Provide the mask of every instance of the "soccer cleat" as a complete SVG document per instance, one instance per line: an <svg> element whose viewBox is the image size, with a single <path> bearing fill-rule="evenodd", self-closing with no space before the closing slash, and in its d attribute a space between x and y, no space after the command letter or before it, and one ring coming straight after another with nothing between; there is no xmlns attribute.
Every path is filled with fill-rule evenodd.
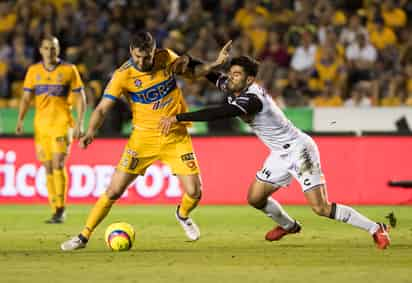
<svg viewBox="0 0 412 283"><path fill-rule="evenodd" d="M57 214L58 213L53 214L51 218L45 221L45 223L50 224L60 224L64 222L66 217L66 215L64 211L63 213Z"/></svg>
<svg viewBox="0 0 412 283"><path fill-rule="evenodd" d="M266 233L265 238L268 241L277 241L281 239L284 236L288 234L295 234L300 232L301 228L301 226L299 222L295 221L295 223L293 227L289 230L287 230L283 228L280 226L278 226L271 230Z"/></svg>
<svg viewBox="0 0 412 283"><path fill-rule="evenodd" d="M190 239L188 240L194 241L198 240L200 236L200 231L198 227L193 221L190 217L186 218L182 218L179 214L178 212L180 206L177 206L176 214L176 218L181 225L186 234L186 236Z"/></svg>
<svg viewBox="0 0 412 283"><path fill-rule="evenodd" d="M390 245L389 228L383 223L377 223L379 226L378 230L373 234L373 238L377 248L381 249L385 249Z"/></svg>
<svg viewBox="0 0 412 283"><path fill-rule="evenodd" d="M76 236L62 243L60 247L61 247L62 251L69 251L85 248L87 244L87 240L83 240L79 237L81 236Z"/></svg>

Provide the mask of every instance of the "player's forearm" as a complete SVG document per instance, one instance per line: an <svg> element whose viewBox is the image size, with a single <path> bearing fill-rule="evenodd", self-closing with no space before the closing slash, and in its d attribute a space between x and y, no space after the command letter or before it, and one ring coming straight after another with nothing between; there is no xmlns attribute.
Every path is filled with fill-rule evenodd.
<svg viewBox="0 0 412 283"><path fill-rule="evenodd" d="M21 122L23 121L26 114L29 108L29 107L31 100L31 96L27 94L24 94L21 101L19 106L18 121Z"/></svg>
<svg viewBox="0 0 412 283"><path fill-rule="evenodd" d="M99 130L103 123L105 119L106 115L106 111L100 108L96 108L93 112L91 116L87 133L93 136L95 136L98 130Z"/></svg>
<svg viewBox="0 0 412 283"><path fill-rule="evenodd" d="M82 127L83 127L84 123L84 117L86 109L86 96L84 90L81 90L79 96L77 97L76 104L77 120L77 124Z"/></svg>
<svg viewBox="0 0 412 283"><path fill-rule="evenodd" d="M214 69L220 66L220 64L215 61L213 62L197 64L198 65L194 66L193 71L194 77L198 77L205 76L211 72Z"/></svg>
<svg viewBox="0 0 412 283"><path fill-rule="evenodd" d="M193 112L189 112L183 113L176 115L176 120L180 122L187 121L211 121L228 118L239 116L244 114L237 106L226 104L221 106L212 108L208 108L201 110Z"/></svg>

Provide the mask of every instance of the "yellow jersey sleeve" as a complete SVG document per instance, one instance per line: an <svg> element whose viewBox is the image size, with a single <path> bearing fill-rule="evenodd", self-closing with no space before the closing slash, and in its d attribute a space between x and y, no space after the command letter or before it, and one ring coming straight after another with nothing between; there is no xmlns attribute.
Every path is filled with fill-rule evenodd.
<svg viewBox="0 0 412 283"><path fill-rule="evenodd" d="M123 79L125 71L122 71L116 70L112 76L111 80L109 82L106 87L104 91L103 98L107 98L110 99L115 100L121 97L124 88L123 85Z"/></svg>
<svg viewBox="0 0 412 283"><path fill-rule="evenodd" d="M23 85L23 89L25 92L34 93L35 81L35 73L33 69L33 67L29 67L29 68L25 76L24 82Z"/></svg>
<svg viewBox="0 0 412 283"><path fill-rule="evenodd" d="M167 64L172 64L179 56L173 51L169 49L165 49L167 52L168 56L167 60Z"/></svg>
<svg viewBox="0 0 412 283"><path fill-rule="evenodd" d="M72 65L72 74L70 86L72 94L73 93L79 93L84 87L84 86L79 73L75 65Z"/></svg>

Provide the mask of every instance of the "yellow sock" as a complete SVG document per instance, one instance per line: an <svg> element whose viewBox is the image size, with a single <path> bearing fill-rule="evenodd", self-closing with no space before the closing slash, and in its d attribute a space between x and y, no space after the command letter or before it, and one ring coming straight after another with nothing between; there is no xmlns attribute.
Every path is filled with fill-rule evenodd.
<svg viewBox="0 0 412 283"><path fill-rule="evenodd" d="M63 169L64 178L65 182L63 198L63 205L65 208L67 200L68 186L68 176L67 171L65 166Z"/></svg>
<svg viewBox="0 0 412 283"><path fill-rule="evenodd" d="M185 218L187 218L188 217L190 212L197 206L200 200L201 199L195 199L191 197L186 193L185 192L182 198L178 213L180 217Z"/></svg>
<svg viewBox="0 0 412 283"><path fill-rule="evenodd" d="M46 185L48 193L48 198L52 213L55 213L56 211L56 193L54 185L53 174L47 174L46 177Z"/></svg>
<svg viewBox="0 0 412 283"><path fill-rule="evenodd" d="M91 234L97 226L106 216L110 210L115 200L110 200L106 194L107 193L103 193L98 200L91 211L86 222L86 226L84 228L81 233L85 238L89 239Z"/></svg>
<svg viewBox="0 0 412 283"><path fill-rule="evenodd" d="M59 208L63 208L65 205L65 195L67 183L66 176L63 169L57 170L59 169L54 169L53 172L53 176L54 184L56 195L56 207Z"/></svg>

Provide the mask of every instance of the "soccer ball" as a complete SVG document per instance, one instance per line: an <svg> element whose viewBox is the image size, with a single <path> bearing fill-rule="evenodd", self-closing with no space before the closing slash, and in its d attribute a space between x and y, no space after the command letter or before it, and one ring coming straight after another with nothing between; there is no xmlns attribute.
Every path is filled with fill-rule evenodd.
<svg viewBox="0 0 412 283"><path fill-rule="evenodd" d="M108 226L105 232L105 241L107 246L113 251L126 251L130 249L134 243L135 237L135 233L134 229L130 224L123 222L118 222L112 224Z"/></svg>

